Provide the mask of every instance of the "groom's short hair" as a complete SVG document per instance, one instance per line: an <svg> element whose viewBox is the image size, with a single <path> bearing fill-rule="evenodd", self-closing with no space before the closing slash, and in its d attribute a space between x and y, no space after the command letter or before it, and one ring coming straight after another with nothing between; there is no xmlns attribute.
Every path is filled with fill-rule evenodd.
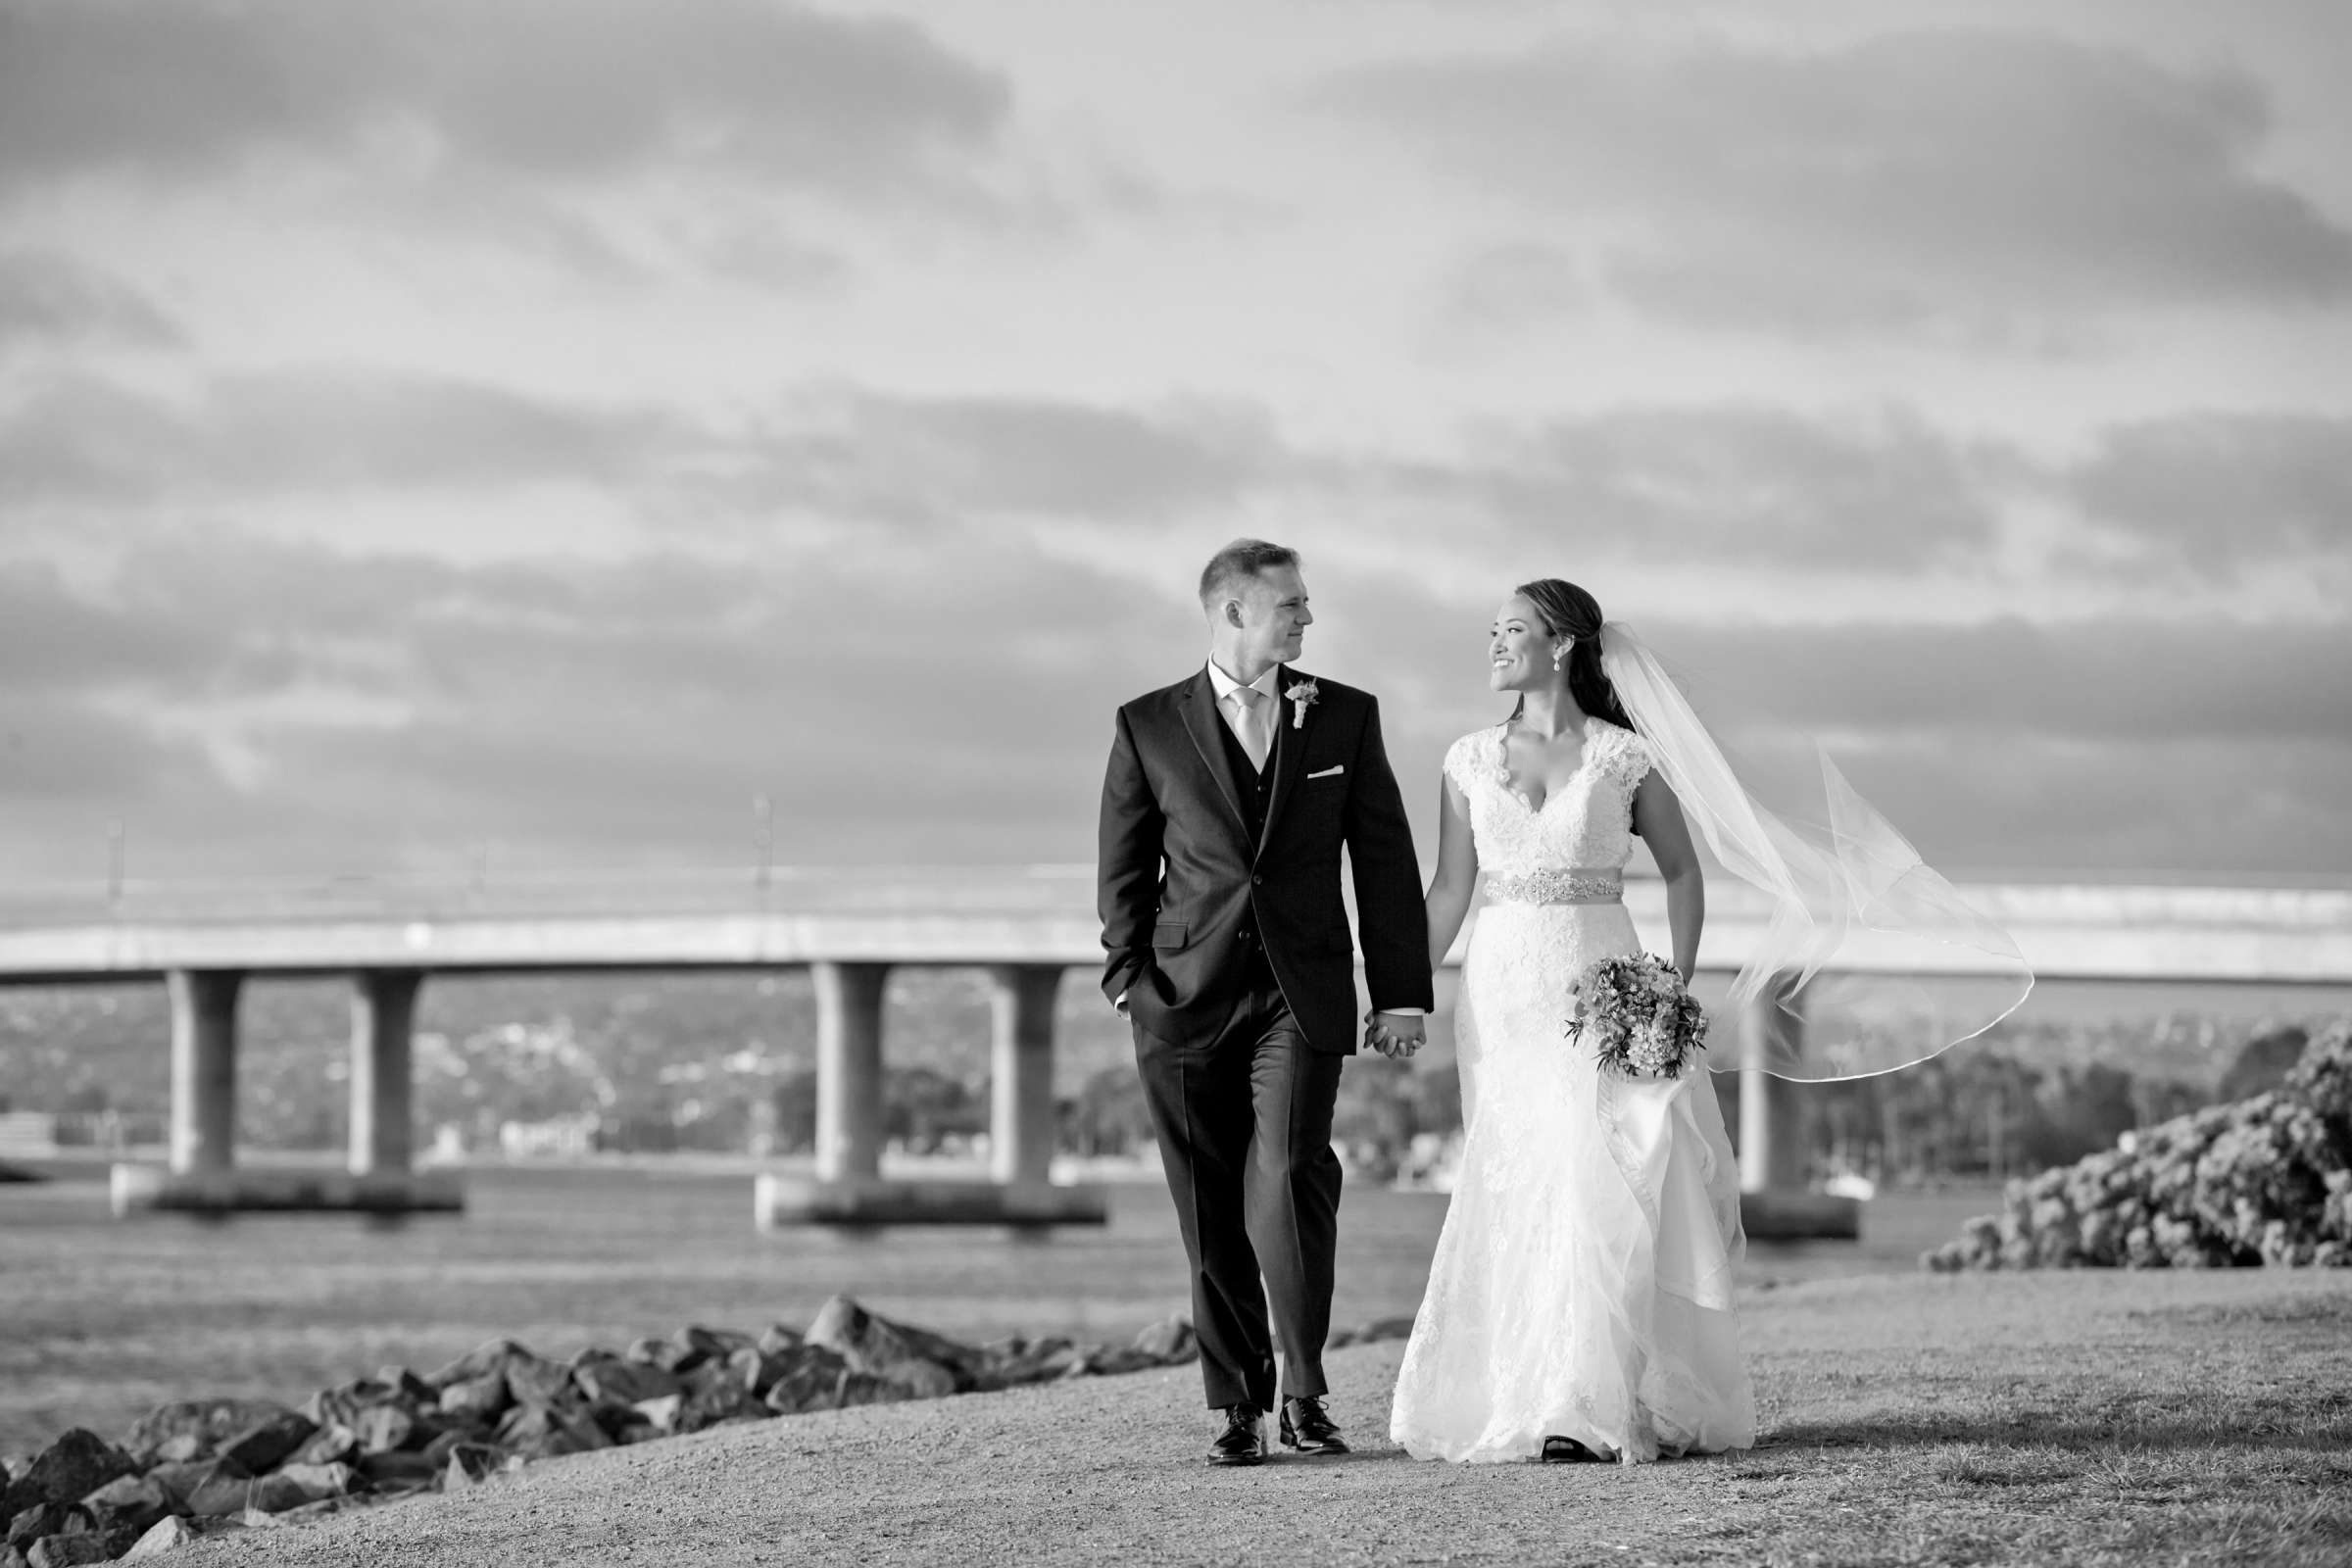
<svg viewBox="0 0 2352 1568"><path fill-rule="evenodd" d="M1200 584L1200 598L1203 607L1212 607L1231 595L1235 584L1242 579L1252 578L1272 567L1298 567L1299 556L1294 549L1255 539L1243 538L1231 542L1214 555L1203 569Z"/></svg>

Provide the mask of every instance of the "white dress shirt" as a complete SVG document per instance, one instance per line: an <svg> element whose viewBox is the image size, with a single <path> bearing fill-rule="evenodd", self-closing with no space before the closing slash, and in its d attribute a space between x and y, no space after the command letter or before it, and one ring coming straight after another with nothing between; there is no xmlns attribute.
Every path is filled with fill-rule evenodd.
<svg viewBox="0 0 2352 1568"><path fill-rule="evenodd" d="M1217 710L1248 752L1248 737L1242 726L1243 704L1233 695L1245 685L1225 671L1211 658L1206 667L1215 692ZM1247 685L1260 694L1270 758L1281 710L1277 689L1280 665L1268 668Z"/></svg>

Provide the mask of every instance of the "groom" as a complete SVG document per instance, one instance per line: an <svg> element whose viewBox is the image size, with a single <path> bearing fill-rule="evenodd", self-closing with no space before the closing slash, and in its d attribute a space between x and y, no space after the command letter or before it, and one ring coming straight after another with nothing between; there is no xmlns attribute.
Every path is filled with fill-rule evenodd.
<svg viewBox="0 0 2352 1568"><path fill-rule="evenodd" d="M1100 815L1099 905L1107 956L1103 989L1133 1025L1139 1067L1193 1274L1193 1302L1208 1404L1225 1416L1208 1462L1255 1465L1266 1454L1262 1422L1278 1394L1267 1305L1283 1351L1281 1441L1307 1453L1346 1453L1347 1446L1322 1404L1341 1171L1328 1142L1343 1058L1354 1049L1356 989L1339 870L1344 846L1352 869L1377 1041L1397 1054L1417 1047L1433 998L1417 861L1403 806L1383 748L1376 702L1369 694L1289 669L1312 617L1295 551L1240 539L1210 560L1199 587L1211 637L1207 666L1118 710Z"/></svg>

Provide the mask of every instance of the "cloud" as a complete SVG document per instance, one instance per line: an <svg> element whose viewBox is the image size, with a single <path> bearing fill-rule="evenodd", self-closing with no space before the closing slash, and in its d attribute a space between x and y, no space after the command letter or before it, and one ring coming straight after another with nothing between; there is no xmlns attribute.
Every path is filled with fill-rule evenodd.
<svg viewBox="0 0 2352 1568"><path fill-rule="evenodd" d="M180 342L179 329L140 293L106 271L55 251L22 248L0 253L0 351L19 344L73 346L90 342L113 342L140 348L169 348Z"/></svg>
<svg viewBox="0 0 2352 1568"><path fill-rule="evenodd" d="M618 482L643 470L680 438L672 421L654 412L570 406L470 380L340 366L222 375L174 402L90 375L47 377L0 417L0 497L251 496L352 489L483 488L539 481Z"/></svg>
<svg viewBox="0 0 2352 1568"><path fill-rule="evenodd" d="M463 862L472 844L495 842L499 863L682 864L741 858L755 793L771 797L784 860L1084 860L1113 706L1179 676L1199 658L1200 627L1180 581L1154 587L1052 554L1004 529L854 532L806 549L764 545L725 559L653 551L624 562L462 567L413 554L354 555L231 533L147 541L97 585L20 567L0 576L0 729L10 732L0 851L30 866L89 859L107 817L129 817L147 870L355 869ZM2153 616L2069 625L1775 627L1670 619L1643 626L1726 738L1775 783L1809 765L1790 737L1820 733L1861 787L1929 852L1959 865L2173 864L2278 870L2352 864L2352 830L2336 822L2352 743L2352 627L2242 625L2186 630ZM1394 759L1423 828L1444 745L1503 711L1475 653L1488 607L1451 604L1431 587L1329 551L1311 557L1320 609L1307 667L1380 692Z"/></svg>
<svg viewBox="0 0 2352 1568"><path fill-rule="evenodd" d="M1905 568L1983 556L1992 542L1996 520L1991 494L2003 466L1995 455L1956 444L1908 416L1891 412L1843 422L1754 404L1690 408L1632 408L1556 420L1493 438L1472 462L1436 484L1476 498L1532 544L1573 543L1580 553L1673 553L1698 562L1769 560L1861 570Z"/></svg>
<svg viewBox="0 0 2352 1568"><path fill-rule="evenodd" d="M2197 569L2219 572L2259 561L2329 559L2352 562L2352 419L2314 415L2184 413L2119 425L2103 433L2094 455L2071 472L2066 484L2084 513L2155 552Z"/></svg>
<svg viewBox="0 0 2352 1568"><path fill-rule="evenodd" d="M835 389L803 398L756 452L756 486L775 497L840 514L901 519L1017 514L1105 521L1158 518L1187 509L1231 504L1251 487L1281 480L1299 461L1280 443L1263 412L1242 405L1192 403L1148 410L1020 396L922 398Z"/></svg>
<svg viewBox="0 0 2352 1568"><path fill-rule="evenodd" d="M671 162L727 168L860 200L892 199L934 188L994 138L1010 110L1004 79L898 19L851 19L766 0L545 0L486 7L464 0L394 0L360 8L322 8L298 1L0 0L0 193L86 172L119 172L168 179L222 173L257 154L386 154L457 161L533 177L600 177Z"/></svg>
<svg viewBox="0 0 2352 1568"><path fill-rule="evenodd" d="M1360 68L1322 84L1316 100L1393 131L1475 185L1539 202L1592 262L1604 287L1643 309L1708 325L1749 325L1800 332L1899 327L1998 331L2007 318L2176 304L2319 305L2352 298L2352 235L2301 193L2258 172L2272 115L2260 85L2242 73L2173 71L2133 53L2022 32L1945 29L1891 32L1813 51L1754 49L1715 38L1671 47L1575 41L1515 55L1459 56Z"/></svg>

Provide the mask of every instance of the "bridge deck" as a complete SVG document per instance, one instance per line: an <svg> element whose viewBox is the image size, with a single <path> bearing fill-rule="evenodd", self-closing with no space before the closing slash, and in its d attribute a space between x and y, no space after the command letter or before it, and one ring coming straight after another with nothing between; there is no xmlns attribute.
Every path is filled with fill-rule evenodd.
<svg viewBox="0 0 2352 1568"><path fill-rule="evenodd" d="M491 890L373 883L230 893L157 888L110 906L22 898L0 907L0 984L45 984L151 978L175 969L231 969L270 976L405 968L491 973L784 966L828 960L936 965L1013 963L1095 964L1101 956L1088 869L1055 867L922 876L780 874L766 884L673 877L569 886L548 883ZM1990 884L1963 887L1971 902L2012 932L2037 973L2054 978L2220 982L2352 983L2352 891L2331 889ZM1737 969L1762 932L1763 903L1740 886L1712 888L1703 967ZM1984 970L1979 956L1954 948L1920 954L1863 936L1843 967L1964 976ZM1626 893L1636 922L1654 944L1665 941L1663 885L1635 880Z"/></svg>

